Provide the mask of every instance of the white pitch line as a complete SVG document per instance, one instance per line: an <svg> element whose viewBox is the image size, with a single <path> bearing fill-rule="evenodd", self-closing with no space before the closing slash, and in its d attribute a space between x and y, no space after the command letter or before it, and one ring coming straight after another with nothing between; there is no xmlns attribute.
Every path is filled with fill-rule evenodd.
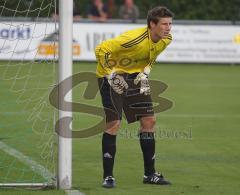
<svg viewBox="0 0 240 195"><path fill-rule="evenodd" d="M45 179L48 181L55 177L48 169L36 162L30 158L26 156L22 153L18 151L4 143L0 141L0 150L4 151L6 153L11 156L12 156L17 159L21 162L29 166L32 170L40 175Z"/></svg>
<svg viewBox="0 0 240 195"><path fill-rule="evenodd" d="M26 156L22 153L18 151L4 143L0 141L0 150L4 151L6 153L11 156L12 156L17 159L21 162L29 166L32 170L33 171L37 173L42 176L42 177L48 181L51 181L55 176L46 168L33 160ZM77 190L65 190L65 192L69 195L85 195L85 194Z"/></svg>
<svg viewBox="0 0 240 195"><path fill-rule="evenodd" d="M165 113L161 114L161 112L159 116L166 117L177 117L182 118L180 117L184 118L191 117L208 118L240 118L240 114L193 114L195 113L191 114L163 114ZM0 114L5 115L21 115L27 113L31 113L29 112L1 112L0 110Z"/></svg>
<svg viewBox="0 0 240 195"><path fill-rule="evenodd" d="M65 192L69 195L85 195L85 194L77 190L65 190Z"/></svg>

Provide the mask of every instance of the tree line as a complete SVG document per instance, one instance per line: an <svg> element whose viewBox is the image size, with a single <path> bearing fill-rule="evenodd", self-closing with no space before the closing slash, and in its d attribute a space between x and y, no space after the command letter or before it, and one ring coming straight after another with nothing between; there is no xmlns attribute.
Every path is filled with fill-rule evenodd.
<svg viewBox="0 0 240 195"><path fill-rule="evenodd" d="M175 13L175 19L184 20L221 20L240 21L240 0L135 0L135 4L139 7L140 13L140 18L142 19L146 18L148 10L155 6L161 5L162 6L166 6L170 9ZM55 0L0 0L0 17L4 16L13 17L11 16L32 17L49 17L54 12L55 8ZM76 6L80 13L83 17L87 17L87 8L91 0L75 0ZM112 0L115 5L115 10L112 18L118 18L118 9L121 4L123 4L123 0ZM103 0L104 3L108 3L110 0Z"/></svg>

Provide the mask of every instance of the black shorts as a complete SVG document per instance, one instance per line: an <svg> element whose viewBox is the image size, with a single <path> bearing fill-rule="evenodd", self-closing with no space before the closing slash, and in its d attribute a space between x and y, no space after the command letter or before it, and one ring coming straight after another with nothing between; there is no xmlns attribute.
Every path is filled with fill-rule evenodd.
<svg viewBox="0 0 240 195"><path fill-rule="evenodd" d="M98 78L98 83L102 100L102 102L104 109L106 117L106 122L110 122L114 120L121 120L122 118L122 109L124 112L128 123L131 123L136 121L140 119L141 117L152 116L154 115L153 106L152 100L150 95L148 95L140 94L140 82L139 85L135 85L133 82L136 77L138 73L133 73L135 74L121 74L121 76L123 76L129 87L128 88L123 94L117 94L110 86L107 79L105 77L103 78Z"/></svg>

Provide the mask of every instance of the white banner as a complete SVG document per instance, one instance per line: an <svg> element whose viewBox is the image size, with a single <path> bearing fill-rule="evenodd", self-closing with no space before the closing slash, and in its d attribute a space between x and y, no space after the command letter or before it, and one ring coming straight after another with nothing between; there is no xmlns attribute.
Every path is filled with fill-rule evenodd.
<svg viewBox="0 0 240 195"><path fill-rule="evenodd" d="M165 62L214 63L240 63L240 26L218 25L174 25L172 30L173 40L169 47L158 57L157 61ZM46 59L52 59L58 52L58 34L54 23L32 23L28 22L24 23L14 22L0 22L0 60L23 60ZM78 60L95 61L94 50L95 46L105 39L112 38L125 31L144 26L139 24L113 24L91 23L74 23L73 28L73 59Z"/></svg>
<svg viewBox="0 0 240 195"><path fill-rule="evenodd" d="M0 59L5 60L27 60L42 59L47 57L45 56L40 56L38 53L40 44L47 38L54 33L54 23L36 23L32 22L32 23L28 22L24 23L20 22L1 22L0 25ZM49 58L53 58L52 54ZM54 42L50 41L51 45Z"/></svg>

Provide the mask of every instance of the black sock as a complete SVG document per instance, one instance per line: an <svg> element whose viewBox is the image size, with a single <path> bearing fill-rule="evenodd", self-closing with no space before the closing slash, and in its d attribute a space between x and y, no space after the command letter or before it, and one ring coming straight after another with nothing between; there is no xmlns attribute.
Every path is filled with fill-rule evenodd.
<svg viewBox="0 0 240 195"><path fill-rule="evenodd" d="M116 148L116 135L111 135L105 132L102 137L102 150L103 168L104 172L103 176L104 178L108 176L113 176L114 156L115 158Z"/></svg>
<svg viewBox="0 0 240 195"><path fill-rule="evenodd" d="M141 148L143 153L144 165L144 173L147 177L148 176L152 174L155 173L155 167L154 169L155 159L155 144L154 133L152 132L143 132L139 134Z"/></svg>

